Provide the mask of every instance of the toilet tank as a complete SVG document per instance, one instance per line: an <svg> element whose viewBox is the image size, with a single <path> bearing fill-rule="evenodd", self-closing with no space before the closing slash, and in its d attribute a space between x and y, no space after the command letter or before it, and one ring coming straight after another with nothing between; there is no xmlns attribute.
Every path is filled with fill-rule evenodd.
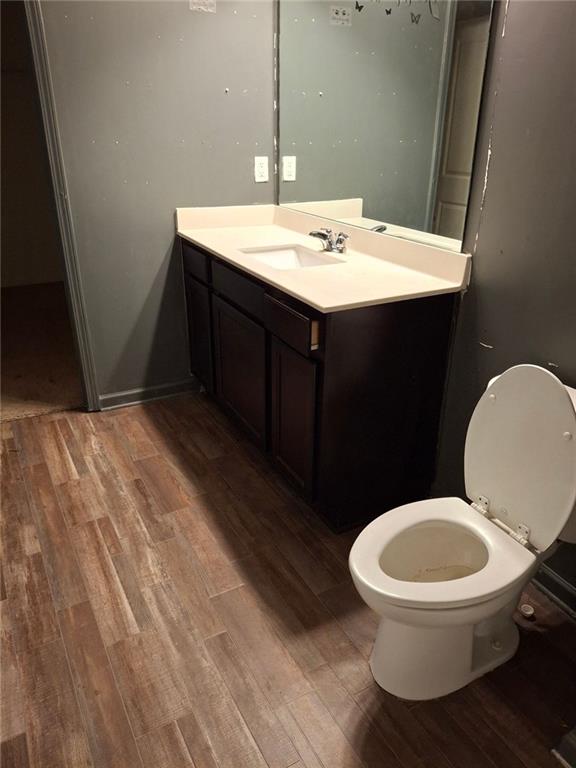
<svg viewBox="0 0 576 768"><path fill-rule="evenodd" d="M576 506L572 512L571 516L558 537L559 540L568 543L576 544ZM564 385L569 395L576 412L576 389ZM498 376L491 378L488 384L488 388L500 377Z"/></svg>

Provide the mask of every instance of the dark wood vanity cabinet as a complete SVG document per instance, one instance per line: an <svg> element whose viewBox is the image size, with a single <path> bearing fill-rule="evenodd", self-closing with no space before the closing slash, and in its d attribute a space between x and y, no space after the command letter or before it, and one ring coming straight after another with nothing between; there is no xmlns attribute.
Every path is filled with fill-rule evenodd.
<svg viewBox="0 0 576 768"><path fill-rule="evenodd" d="M309 499L313 496L314 480L317 384L317 362L304 357L272 335L270 351L270 421L271 435L270 452L275 461Z"/></svg>
<svg viewBox="0 0 576 768"><path fill-rule="evenodd" d="M439 420L447 368L447 360L455 296L449 294L386 304L330 314L326 320L321 397L319 401L316 494L320 509L327 516L334 515L340 528L351 527L358 522L376 517L388 509L427 497L434 477Z"/></svg>
<svg viewBox="0 0 576 768"><path fill-rule="evenodd" d="M267 387L266 334L264 328L233 307L226 301L213 295L213 334L215 373L215 390L218 397L227 410L239 420L256 443L264 449L267 444L267 426L266 421Z"/></svg>
<svg viewBox="0 0 576 768"><path fill-rule="evenodd" d="M205 387L208 392L212 393L214 388L214 380L211 333L211 308L210 289L206 286L185 272L185 287L186 297L191 371Z"/></svg>
<svg viewBox="0 0 576 768"><path fill-rule="evenodd" d="M245 430L335 531L366 522L392 507L426 497L433 479L438 429L455 296L450 294L322 314L183 241L183 260L193 373Z"/></svg>

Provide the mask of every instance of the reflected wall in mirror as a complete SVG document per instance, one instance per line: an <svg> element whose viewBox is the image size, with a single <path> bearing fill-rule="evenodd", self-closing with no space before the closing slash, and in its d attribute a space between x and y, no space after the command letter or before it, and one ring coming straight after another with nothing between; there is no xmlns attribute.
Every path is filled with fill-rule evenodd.
<svg viewBox="0 0 576 768"><path fill-rule="evenodd" d="M426 242L433 242L459 250L463 234L489 34L492 3L488 0L362 0L339 3L335 0L280 0L279 21L279 152L280 166L279 203L347 223Z"/></svg>

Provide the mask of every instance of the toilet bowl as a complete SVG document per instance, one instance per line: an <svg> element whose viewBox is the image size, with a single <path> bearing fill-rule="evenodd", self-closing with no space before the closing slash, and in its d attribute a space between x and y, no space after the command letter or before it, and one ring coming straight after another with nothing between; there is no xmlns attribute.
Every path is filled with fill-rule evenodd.
<svg viewBox="0 0 576 768"><path fill-rule="evenodd" d="M350 551L349 563L353 581L362 599L381 617L370 661L373 677L381 687L400 698L421 700L447 695L513 657L520 638L512 617L522 591L544 557L558 539L576 543L576 391L564 386L552 373L536 366L521 364L492 380L475 408L468 430L464 457L466 492L470 502L457 498L430 499L401 506L378 517L361 532Z"/></svg>

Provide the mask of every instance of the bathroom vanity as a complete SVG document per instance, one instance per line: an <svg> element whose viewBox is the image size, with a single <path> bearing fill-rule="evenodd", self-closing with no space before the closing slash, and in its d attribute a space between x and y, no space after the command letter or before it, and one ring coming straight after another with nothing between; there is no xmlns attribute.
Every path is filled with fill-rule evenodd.
<svg viewBox="0 0 576 768"><path fill-rule="evenodd" d="M467 257L459 254L462 270L450 286L444 278L441 285L421 287L423 295L415 298L373 297L375 279L369 270L382 268L383 283L388 273L388 291L399 290L390 283L415 279L414 271L350 250L341 256L341 263L276 269L255 258L264 248L244 248L244 244L301 243L317 251L322 260L321 244L303 233L273 224L213 227L179 227L186 300L192 373L335 531L350 527L381 514L386 509L427 495L433 475L436 443L455 297L465 278ZM302 213L299 229L314 228L314 219ZM335 281L335 307L328 305L330 281ZM363 304L359 295L364 279L367 298ZM375 233L364 233L365 237L383 242ZM325 292L313 292L316 280ZM281 216L297 216L293 211Z"/></svg>

